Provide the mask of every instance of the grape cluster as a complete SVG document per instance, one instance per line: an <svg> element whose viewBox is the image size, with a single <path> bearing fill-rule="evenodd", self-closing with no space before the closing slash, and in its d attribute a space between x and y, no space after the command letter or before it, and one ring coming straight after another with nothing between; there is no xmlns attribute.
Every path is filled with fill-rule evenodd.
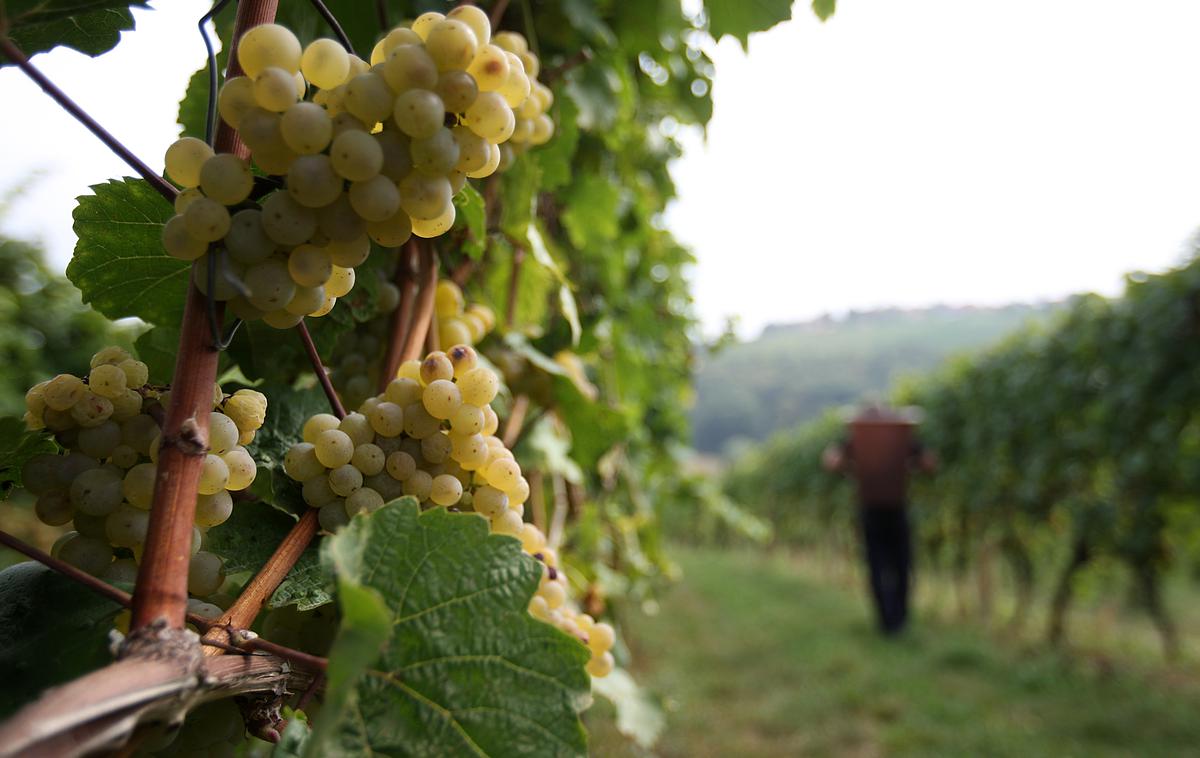
<svg viewBox="0 0 1200 758"><path fill-rule="evenodd" d="M215 154L205 142L185 137L172 144L165 156L167 176L184 188L176 200L176 215L163 226L163 245L170 256L193 262L193 282L243 320L261 319L275 328L293 327L305 316L325 316L354 285L355 267L367 260L372 242L393 249L415 235L429 239L448 231L456 217L452 199L468 179L492 175L502 161L501 145L514 138L524 145L541 144L553 134L553 123L545 113L553 95L535 79L540 65L519 34L500 33L493 42L488 16L474 6L462 6L445 15L426 12L409 27L396 27L375 46L369 65L329 39L318 39L303 49L290 30L273 23L254 27L240 40L236 55L245 75L229 79L219 92L218 111L251 150L251 162L268 175L281 177L281 188L257 200L251 163L233 154Z"/></svg>
<svg viewBox="0 0 1200 758"><path fill-rule="evenodd" d="M35 512L40 521L53 526L72 524L73 530L60 537L50 552L58 558L109 582L134 583L147 532L161 433L153 412L160 411L168 393L147 384L148 368L120 347L107 347L94 355L86 379L64 373L34 386L27 392L25 421L30 429L48 429L65 450L63 454L43 454L32 457L21 471L25 488L36 497ZM231 492L249 488L258 470L246 448L265 419L266 399L260 392L242 389L228 397L214 385L213 410L209 422L209 450L204 461L199 485L189 575L189 593L202 597L214 594L225 578L220 557L200 550L206 530L224 522L233 511Z"/></svg>
<svg viewBox="0 0 1200 758"><path fill-rule="evenodd" d="M435 312L440 345L468 344L473 346L479 344L485 336L493 330L496 322L494 312L485 305L477 303L467 304L463 293L459 286L452 280L445 279L438 282L435 292Z"/></svg>
<svg viewBox="0 0 1200 758"><path fill-rule="evenodd" d="M615 640L615 633L610 624L595 621L593 617L574 608L569 601L568 587L563 574L559 569L556 551L547 545L545 536L535 525L526 523L519 535L523 550L543 563L543 572L539 587L527 608L534 617L551 624L578 639L589 648L591 658L586 666L588 673L595 677L605 677L614 669L615 661L610 651Z"/></svg>

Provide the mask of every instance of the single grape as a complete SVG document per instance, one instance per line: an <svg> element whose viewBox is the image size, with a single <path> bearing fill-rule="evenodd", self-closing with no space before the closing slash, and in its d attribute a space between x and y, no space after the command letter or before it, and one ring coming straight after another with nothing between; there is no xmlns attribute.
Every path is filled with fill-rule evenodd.
<svg viewBox="0 0 1200 758"><path fill-rule="evenodd" d="M201 168L205 161L214 155L213 150L204 141L191 137L183 137L172 144L167 150L165 157L165 168L168 178L185 188L195 187L199 185Z"/></svg>
<svg viewBox="0 0 1200 758"><path fill-rule="evenodd" d="M265 312L269 312L283 308L295 294L296 285L289 272L289 267L279 260L271 259L247 268L245 273L244 282L250 293L247 298L253 306Z"/></svg>
<svg viewBox="0 0 1200 758"><path fill-rule="evenodd" d="M301 58L300 68L305 78L316 86L326 90L340 85L345 80L350 69L350 57L341 44L331 39L322 38L313 41L305 48Z"/></svg>
<svg viewBox="0 0 1200 758"><path fill-rule="evenodd" d="M395 215L400 206L400 193L395 182L383 174L378 174L366 180L353 182L348 193L350 203L356 213L368 222L380 223L389 219Z"/></svg>
<svg viewBox="0 0 1200 758"><path fill-rule="evenodd" d="M233 509L233 501L228 491L222 490L210 495L198 495L194 521L196 526L207 528L220 525L228 519Z"/></svg>
<svg viewBox="0 0 1200 758"><path fill-rule="evenodd" d="M332 121L326 110L311 102L297 102L289 107L283 112L279 126L282 138L290 149L301 155L315 154L321 152L331 142L333 131Z"/></svg>
<svg viewBox="0 0 1200 758"><path fill-rule="evenodd" d="M340 421L336 416L326 413L320 413L309 418L302 427L302 439L306 442L315 443L318 435L322 432L332 429L337 429Z"/></svg>
<svg viewBox="0 0 1200 758"><path fill-rule="evenodd" d="M475 80L480 91L485 92L500 90L507 81L509 76L509 61L504 50L494 45L485 45L479 49L477 53L468 66L467 71Z"/></svg>
<svg viewBox="0 0 1200 758"><path fill-rule="evenodd" d="M292 32L279 24L262 24L247 31L240 40L237 47L238 60L246 75L253 78L269 67L278 67L290 73L298 71L300 67L302 54L300 43Z"/></svg>
<svg viewBox="0 0 1200 758"><path fill-rule="evenodd" d="M491 37L491 24L488 15L478 7L473 5L460 5L447 13L446 17L466 24L472 31L479 45L487 45Z"/></svg>
<svg viewBox="0 0 1200 758"><path fill-rule="evenodd" d="M348 464L332 469L328 475L330 488L338 495L342 497L348 497L362 486L363 478L362 473L352 465Z"/></svg>
<svg viewBox="0 0 1200 758"><path fill-rule="evenodd" d="M440 97L432 91L425 89L410 89L400 94L396 99L392 114L398 128L411 138L428 138L442 128L445 118L445 107Z"/></svg>
<svg viewBox="0 0 1200 758"><path fill-rule="evenodd" d="M226 488L230 475L229 468L224 459L217 455L211 453L206 455L202 465L198 489L199 494L211 495Z"/></svg>
<svg viewBox="0 0 1200 758"><path fill-rule="evenodd" d="M413 89L433 89L438 81L438 69L435 62L422 45L416 44L406 44L393 47L389 53L382 69L383 75L388 84L394 92L401 93Z"/></svg>
<svg viewBox="0 0 1200 758"><path fill-rule="evenodd" d="M328 429L317 434L314 441L315 453L322 465L328 468L335 468L349 463L353 455L355 445L350 436L339 429Z"/></svg>
<svg viewBox="0 0 1200 758"><path fill-rule="evenodd" d="M499 381L494 372L484 366L479 366L463 374L458 383L463 401L481 407L490 403L496 396L499 386Z"/></svg>
<svg viewBox="0 0 1200 758"><path fill-rule="evenodd" d="M225 579L224 566L220 557L212 553L200 551L194 554L189 562L188 573L188 590L192 595L203 596L211 595L219 590Z"/></svg>
<svg viewBox="0 0 1200 758"><path fill-rule="evenodd" d="M210 158L204 163L200 173L200 187L208 197L227 206L239 204L248 197L253 187L253 176L246 161L233 154L224 153Z"/></svg>
<svg viewBox="0 0 1200 758"><path fill-rule="evenodd" d="M474 33L469 26L461 21L450 19L444 19L430 26L425 37L425 47L430 56L435 62L440 71L466 69L476 55L479 43Z"/></svg>
<svg viewBox="0 0 1200 758"><path fill-rule="evenodd" d="M465 71L446 71L439 75L433 90L442 100L447 111L453 113L463 113L475 100L479 92L479 88L473 76Z"/></svg>
<svg viewBox="0 0 1200 758"><path fill-rule="evenodd" d="M453 476L443 474L432 478L430 498L436 505L449 506L457 504L463 495L463 487L460 481Z"/></svg>

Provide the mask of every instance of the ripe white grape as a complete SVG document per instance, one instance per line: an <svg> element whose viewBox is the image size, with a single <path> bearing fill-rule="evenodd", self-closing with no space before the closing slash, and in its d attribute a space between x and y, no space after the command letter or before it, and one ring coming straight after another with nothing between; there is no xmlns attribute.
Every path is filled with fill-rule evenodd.
<svg viewBox="0 0 1200 758"><path fill-rule="evenodd" d="M351 268L359 266L368 259L370 251L370 238L364 234L350 240L332 240L326 247L333 264L343 267Z"/></svg>
<svg viewBox="0 0 1200 758"><path fill-rule="evenodd" d="M351 516L365 512L369 513L379 509L385 504L382 496L376 491L368 487L361 487L345 499L345 511Z"/></svg>
<svg viewBox="0 0 1200 758"><path fill-rule="evenodd" d="M211 453L206 455L202 465L198 488L199 494L211 495L226 488L230 474L228 466L222 457Z"/></svg>
<svg viewBox="0 0 1200 758"><path fill-rule="evenodd" d="M432 238L443 234L452 227L456 217L456 207L452 203L444 209L443 213L432 219L412 219L412 233L418 237L427 238Z"/></svg>
<svg viewBox="0 0 1200 758"><path fill-rule="evenodd" d="M327 295L334 297L342 297L349 293L353 288L355 280L354 268L344 268L336 265L332 267L332 272L329 279L325 284Z"/></svg>
<svg viewBox="0 0 1200 758"><path fill-rule="evenodd" d="M287 270L294 282L302 287L316 287L325 285L329 280L332 273L332 264L326 249L307 244L295 248L288 258Z"/></svg>
<svg viewBox="0 0 1200 758"><path fill-rule="evenodd" d="M385 56L390 55L395 48L404 45L423 45L423 39L411 29L401 26L390 31L381 42L382 47L382 51Z"/></svg>
<svg viewBox="0 0 1200 758"><path fill-rule="evenodd" d="M392 114L398 128L411 138L428 138L441 129L445 120L445 107L440 97L429 89L411 89L400 94L396 99Z"/></svg>
<svg viewBox="0 0 1200 758"><path fill-rule="evenodd" d="M322 308L327 298L324 286L308 287L298 286L293 297L284 308L288 313L297 316L304 316L309 315Z"/></svg>
<svg viewBox="0 0 1200 758"><path fill-rule="evenodd" d="M332 533L337 531L350 521L343 502L334 501L321 505L318 514L318 520L319 524L324 531Z"/></svg>
<svg viewBox="0 0 1200 758"><path fill-rule="evenodd" d="M148 528L149 520L149 512L130 505L122 505L105 519L105 529L108 541L116 546L133 548L140 545L144 542Z"/></svg>
<svg viewBox="0 0 1200 758"><path fill-rule="evenodd" d="M144 510L149 510L152 500L157 467L152 463L141 463L130 469L125 475L122 486L122 491L126 500L135 507Z"/></svg>
<svg viewBox="0 0 1200 758"><path fill-rule="evenodd" d="M347 111L364 123L370 125L386 120L392 111L393 94L386 80L374 72L369 71L353 77L346 85L344 104Z"/></svg>
<svg viewBox="0 0 1200 758"><path fill-rule="evenodd" d="M499 165L501 157L501 152L498 146L494 144L489 144L490 157L487 165L477 171L471 172L467 172L466 175L471 178L484 178L494 173L497 169Z"/></svg>
<svg viewBox="0 0 1200 758"><path fill-rule="evenodd" d="M70 497L62 491L51 491L38 496L34 508L35 515L42 523L52 526L61 526L70 522L75 515L75 507Z"/></svg>
<svg viewBox="0 0 1200 758"><path fill-rule="evenodd" d="M475 511L490 519L494 519L508 510L508 498L504 493L493 487L485 485L476 489L473 494L473 506Z"/></svg>
<svg viewBox="0 0 1200 758"><path fill-rule="evenodd" d="M464 115L464 122L473 132L494 144L507 140L512 133L515 126L514 114L502 95L497 92L482 92Z"/></svg>
<svg viewBox="0 0 1200 758"><path fill-rule="evenodd" d="M310 417L305 423L302 428L302 439L306 442L311 443L315 443L318 436L323 432L332 429L337 429L340 421L336 416L326 413L321 413Z"/></svg>
<svg viewBox="0 0 1200 758"><path fill-rule="evenodd" d="M207 528L224 523L232 513L233 501L228 491L222 490L210 495L198 495L194 521L196 526Z"/></svg>
<svg viewBox="0 0 1200 758"><path fill-rule="evenodd" d="M366 223L355 210L347 193L343 193L332 203L317 210L319 232L333 242L348 242L365 239Z"/></svg>
<svg viewBox="0 0 1200 758"><path fill-rule="evenodd" d="M444 177L429 176L420 172L413 172L400 182L399 187L401 208L413 219L435 219L443 214L447 206L452 205L452 192L448 180Z"/></svg>
<svg viewBox="0 0 1200 758"><path fill-rule="evenodd" d="M204 242L212 242L222 239L230 229L230 216L225 206L218 202L206 197L198 199L189 205L183 217L188 234Z"/></svg>
<svg viewBox="0 0 1200 758"><path fill-rule="evenodd" d="M419 16L412 22L411 27L412 31L418 35L422 41L427 39L429 32L436 23L444 19L446 15L432 11L424 13Z"/></svg>
<svg viewBox="0 0 1200 758"><path fill-rule="evenodd" d="M238 61L247 76L254 78L267 68L272 66L281 68L290 73L299 72L302 54L300 43L292 32L279 24L262 24L247 31L238 42L237 51Z"/></svg>
<svg viewBox="0 0 1200 758"><path fill-rule="evenodd" d="M515 460L500 459L490 462L486 470L485 475L490 485L507 493L514 491L521 476L521 469Z"/></svg>
<svg viewBox="0 0 1200 758"><path fill-rule="evenodd" d="M248 488L256 478L257 470L256 465L253 459L245 448L238 446L221 456L229 469L229 476L226 486L227 490L238 491Z"/></svg>
<svg viewBox="0 0 1200 758"><path fill-rule="evenodd" d="M304 481L302 488L302 497L310 507L321 507L337 500L338 496L330 489L327 476L322 470L322 473Z"/></svg>
<svg viewBox="0 0 1200 758"><path fill-rule="evenodd" d="M201 596L207 596L215 593L219 590L225 579L223 562L220 557L212 553L200 551L194 554L189 562L188 577L188 590L192 595Z"/></svg>
<svg viewBox="0 0 1200 758"><path fill-rule="evenodd" d="M523 524L521 517L511 509L507 509L491 519L493 533L517 537L520 534Z"/></svg>
<svg viewBox="0 0 1200 758"><path fill-rule="evenodd" d="M122 584L131 585L135 584L137 575L138 567L136 561L129 559L119 559L110 564L102 573L99 577L109 584Z"/></svg>
<svg viewBox="0 0 1200 758"><path fill-rule="evenodd" d="M414 138L410 148L414 166L425 173L436 176L445 174L454 169L459 162L460 153L459 144L451 130L441 126L433 135L423 138Z"/></svg>
<svg viewBox="0 0 1200 758"><path fill-rule="evenodd" d="M350 181L361 182L378 175L383 165L383 150L373 136L365 132L347 131L339 135L334 139L330 148L330 157L333 169L341 176Z"/></svg>
<svg viewBox="0 0 1200 758"><path fill-rule="evenodd" d="M236 446L240 433L238 427L230 417L218 411L212 411L209 417L209 450L215 454L222 455Z"/></svg>
<svg viewBox="0 0 1200 758"><path fill-rule="evenodd" d="M395 402L385 401L376 404L366 415L372 427L377 434L387 437L395 437L403 432L404 426L403 408Z"/></svg>
<svg viewBox="0 0 1200 758"><path fill-rule="evenodd" d="M253 177L249 167L243 159L233 154L223 153L209 158L202 167L200 175L200 187L206 196L224 205L231 206L240 203L248 197L253 187Z"/></svg>
<svg viewBox="0 0 1200 758"><path fill-rule="evenodd" d="M182 215L175 215L164 224L162 235L163 249L172 257L186 261L193 261L206 253L208 247L208 243L192 235L189 231Z"/></svg>
<svg viewBox="0 0 1200 758"><path fill-rule="evenodd" d="M462 497L463 491L462 483L454 476L443 474L433 478L431 485L430 499L437 505L450 506L458 503Z"/></svg>
<svg viewBox="0 0 1200 758"><path fill-rule="evenodd" d="M314 440L315 454L322 465L328 468L335 468L347 464L352 458L355 446L349 435L339 429L329 429L318 433Z"/></svg>
<svg viewBox="0 0 1200 758"><path fill-rule="evenodd" d="M284 456L283 466L285 471L293 480L304 481L325 473L325 468L317 458L314 444L306 442L301 442L291 446Z"/></svg>
<svg viewBox="0 0 1200 758"><path fill-rule="evenodd" d="M318 208L332 203L343 190L343 180L335 171L329 156L318 154L300 156L293 161L289 169L287 179L287 189L292 198L299 204L308 208Z"/></svg>
<svg viewBox="0 0 1200 758"><path fill-rule="evenodd" d="M218 112L222 120L234 128L239 128L245 115L252 109L258 107L254 92L254 81L246 76L237 76L227 80L220 90L218 97Z"/></svg>
<svg viewBox="0 0 1200 758"><path fill-rule="evenodd" d="M398 247L406 242L410 238L412 231L412 223L410 217L402 210L397 210L392 216L382 222L372 222L368 224L368 232L370 238L383 247Z"/></svg>
<svg viewBox="0 0 1200 758"><path fill-rule="evenodd" d="M366 180L353 182L348 193L350 203L356 213L368 222L381 223L393 217L400 207L400 193L394 181L382 174L378 174Z"/></svg>
<svg viewBox="0 0 1200 758"><path fill-rule="evenodd" d="M394 181L398 181L404 178L412 169L412 163L409 151L409 140L406 135L396 129L387 129L373 135L383 151L383 161L381 173Z"/></svg>
<svg viewBox="0 0 1200 758"><path fill-rule="evenodd" d="M481 407L490 403L496 396L499 386L498 378L490 369L480 366L465 373L458 382L463 401Z"/></svg>
<svg viewBox="0 0 1200 758"><path fill-rule="evenodd" d="M372 443L359 444L350 463L365 476L372 476L380 473L385 468L386 457L380 447Z"/></svg>
<svg viewBox="0 0 1200 758"><path fill-rule="evenodd" d="M428 499L431 492L432 484L432 477L429 473L418 469L403 482L403 490L404 494L413 496L422 501Z"/></svg>
<svg viewBox="0 0 1200 758"><path fill-rule="evenodd" d="M288 266L278 260L272 259L247 268L245 273L244 282L250 293L247 298L253 306L265 312L281 309L291 300L295 292L296 285L289 273Z"/></svg>
<svg viewBox="0 0 1200 758"><path fill-rule="evenodd" d="M262 219L262 212L256 209L243 209L232 216L230 227L223 242L233 261L246 265L258 263L270 257L275 249L275 244L267 235L263 228Z"/></svg>
<svg viewBox="0 0 1200 758"><path fill-rule="evenodd" d="M340 421L338 428L349 436L356 446L369 443L373 441L375 434L366 415L358 412L351 412Z"/></svg>
<svg viewBox="0 0 1200 758"><path fill-rule="evenodd" d="M59 559L85 572L96 576L102 573L111 564L113 557L112 547L101 540L77 534L60 546L56 555Z"/></svg>
<svg viewBox="0 0 1200 758"><path fill-rule="evenodd" d="M589 675L599 678L603 678L610 674L615 667L615 662L611 653L606 652L597 657L594 657L587 662L585 669Z"/></svg>
<svg viewBox="0 0 1200 758"><path fill-rule="evenodd" d="M531 84L525 72L521 59L517 55L510 53L506 55L509 62L509 75L505 83L498 91L510 108L518 108L529 96L531 92Z"/></svg>
<svg viewBox="0 0 1200 758"><path fill-rule="evenodd" d="M480 91L485 92L500 90L509 79L509 60L504 50L494 45L485 45L479 49L477 53L468 66L467 71L475 80Z"/></svg>
<svg viewBox="0 0 1200 758"><path fill-rule="evenodd" d="M321 89L331 89L338 86L345 80L350 69L350 57L341 44L332 39L322 38L313 41L305 48L301 58L300 68L306 79Z"/></svg>
<svg viewBox="0 0 1200 758"><path fill-rule="evenodd" d="M173 181L186 188L191 188L199 185L201 168L205 161L214 155L213 150L204 141L191 137L183 137L172 144L167 150L165 156L165 168L167 176Z"/></svg>
<svg viewBox="0 0 1200 758"><path fill-rule="evenodd" d="M328 146L333 134L333 126L330 117L324 109L314 103L305 101L293 104L284 111L279 123L280 134L287 147L301 155L320 153Z"/></svg>
<svg viewBox="0 0 1200 758"><path fill-rule="evenodd" d="M472 31L480 46L490 43L491 33L491 24L488 15L477 6L469 5L460 5L447 13L446 17L465 23Z"/></svg>
<svg viewBox="0 0 1200 758"><path fill-rule="evenodd" d="M296 83L292 74L280 68L271 66L265 69L254 78L254 94L256 103L263 109L280 114L297 102Z"/></svg>
<svg viewBox="0 0 1200 758"><path fill-rule="evenodd" d="M450 19L444 19L430 26L425 37L425 46L428 53L434 60L440 71L466 69L475 57L478 49L478 42L474 33L469 26L461 21Z"/></svg>
<svg viewBox="0 0 1200 758"><path fill-rule="evenodd" d="M394 479L398 481L404 481L413 475L416 470L416 461L411 455L403 451L396 451L387 456L386 469L388 474Z"/></svg>
<svg viewBox="0 0 1200 758"><path fill-rule="evenodd" d="M342 497L348 497L361 487L363 481L362 472L349 463L330 470L328 476L330 488L338 495Z"/></svg>
<svg viewBox="0 0 1200 758"><path fill-rule="evenodd" d="M425 461L432 464L443 464L449 455L453 444L448 435L440 431L425 438L420 441L421 454Z"/></svg>
<svg viewBox="0 0 1200 758"><path fill-rule="evenodd" d="M524 524L518 536L521 540L523 549L528 553L533 554L538 552L545 547L546 543L545 537L539 529L532 524Z"/></svg>
<svg viewBox="0 0 1200 758"><path fill-rule="evenodd" d="M126 383L128 388L142 387L148 380L149 373L147 365L140 361L131 358L127 358L119 363L118 366L126 376Z"/></svg>
<svg viewBox="0 0 1200 758"><path fill-rule="evenodd" d="M436 63L423 46L414 44L406 44L392 48L382 68L384 78L391 89L400 94L411 89L433 89L438 81L438 69Z"/></svg>

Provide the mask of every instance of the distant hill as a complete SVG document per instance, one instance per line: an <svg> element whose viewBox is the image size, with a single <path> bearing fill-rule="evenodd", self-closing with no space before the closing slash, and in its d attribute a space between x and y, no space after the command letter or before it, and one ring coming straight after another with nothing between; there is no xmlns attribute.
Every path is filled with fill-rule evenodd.
<svg viewBox="0 0 1200 758"><path fill-rule="evenodd" d="M951 354L987 346L1033 318L1043 317L1058 306L1045 304L981 308L934 307L914 310L890 309L851 313L843 318L825 317L808 322L768 326L757 340L728 347L702 361L697 377L697 401L692 413L694 445L699 450L712 453L725 451L735 442L762 441L777 430L815 418L827 407L855 402L868 393L884 392L898 376L931 369Z"/></svg>

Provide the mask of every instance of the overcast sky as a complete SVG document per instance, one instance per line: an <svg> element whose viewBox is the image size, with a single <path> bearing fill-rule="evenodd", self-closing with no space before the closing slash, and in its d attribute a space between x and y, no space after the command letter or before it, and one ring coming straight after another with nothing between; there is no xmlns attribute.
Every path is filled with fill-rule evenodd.
<svg viewBox="0 0 1200 758"><path fill-rule="evenodd" d="M1060 297L1083 289L1117 292L1124 271L1159 270L1180 261L1200 216L1200 3L1195 0L1009 0L1005 2L842 0L837 16L823 26L799 2L794 21L752 38L748 57L732 39L716 46L715 114L706 141L688 138L689 154L673 167L681 198L668 214L669 226L700 258L694 276L698 306L708 332L718 331L726 316L739 316L741 333L753 336L763 325L856 308L943 302L992 304ZM131 43L95 61L66 50L37 57L37 64L154 167L173 138L176 105L186 80L204 54L193 24L209 4L195 0L170 0L168 11L140 12ZM0 124L4 154L0 193L41 171L1 224L6 233L45 239L56 262L64 266L74 244L69 219L75 195L127 169L13 69L0 71L7 116Z"/></svg>

